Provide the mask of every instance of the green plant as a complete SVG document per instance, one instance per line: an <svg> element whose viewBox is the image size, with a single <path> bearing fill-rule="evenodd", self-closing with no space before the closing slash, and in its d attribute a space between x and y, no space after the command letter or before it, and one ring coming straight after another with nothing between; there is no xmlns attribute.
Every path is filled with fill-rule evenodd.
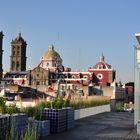
<svg viewBox="0 0 140 140"><path fill-rule="evenodd" d="M65 101L64 99L63 107L69 107L70 105L70 101L71 100L67 99Z"/></svg>
<svg viewBox="0 0 140 140"><path fill-rule="evenodd" d="M46 106L46 102L43 101L39 103L35 106L41 109L45 108Z"/></svg>
<svg viewBox="0 0 140 140"><path fill-rule="evenodd" d="M6 108L6 102L4 98L2 97L0 97L0 112L5 114L6 112L6 110L7 106Z"/></svg>
<svg viewBox="0 0 140 140"><path fill-rule="evenodd" d="M36 120L43 120L43 109L40 108L36 108L34 114L33 118Z"/></svg>
<svg viewBox="0 0 140 140"><path fill-rule="evenodd" d="M10 122L8 122L8 126L6 130L6 136L5 140L20 140L18 138L18 134L16 130L16 126L15 128L16 124L16 121L14 117L12 115L11 118Z"/></svg>
<svg viewBox="0 0 140 140"><path fill-rule="evenodd" d="M115 111L120 111L124 106L124 102L120 101L116 103L115 106Z"/></svg>
<svg viewBox="0 0 140 140"><path fill-rule="evenodd" d="M20 110L16 105L14 102L13 104L12 104L6 108L6 113L11 114L15 113L19 113L20 111Z"/></svg>
<svg viewBox="0 0 140 140"><path fill-rule="evenodd" d="M0 97L0 107L5 105L6 102L3 97Z"/></svg>
<svg viewBox="0 0 140 140"><path fill-rule="evenodd" d="M39 140L36 132L36 127L33 121L31 120L30 119L28 123L28 127L26 131L27 132L23 132L19 135L16 130L15 127L16 123L14 118L11 119L11 124L10 122L9 127L8 126L6 132L6 136L5 140Z"/></svg>
<svg viewBox="0 0 140 140"><path fill-rule="evenodd" d="M108 99L83 99L79 100L76 100L70 101L70 105L68 106L73 107L75 108L73 109L78 109L92 107L103 105L108 104L110 103Z"/></svg>
<svg viewBox="0 0 140 140"><path fill-rule="evenodd" d="M39 140L39 138L38 138L35 125L32 119L30 119L28 123L28 128L26 132L21 134L20 138L18 139L21 140Z"/></svg>
<svg viewBox="0 0 140 140"><path fill-rule="evenodd" d="M25 107L27 108L22 108L22 112L27 113L28 117L33 117L35 112L35 107Z"/></svg>
<svg viewBox="0 0 140 140"><path fill-rule="evenodd" d="M52 107L55 109L59 109L63 107L64 100L62 99L64 98L55 98L52 102Z"/></svg>

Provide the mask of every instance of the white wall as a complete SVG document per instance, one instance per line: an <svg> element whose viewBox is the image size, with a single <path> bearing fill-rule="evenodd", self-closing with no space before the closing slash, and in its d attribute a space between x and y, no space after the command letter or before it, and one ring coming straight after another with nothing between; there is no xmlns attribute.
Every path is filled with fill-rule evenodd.
<svg viewBox="0 0 140 140"><path fill-rule="evenodd" d="M105 112L110 112L110 104L106 105L104 105L100 106L87 108L75 110L75 118L74 119L76 120L86 117L93 115L94 115Z"/></svg>

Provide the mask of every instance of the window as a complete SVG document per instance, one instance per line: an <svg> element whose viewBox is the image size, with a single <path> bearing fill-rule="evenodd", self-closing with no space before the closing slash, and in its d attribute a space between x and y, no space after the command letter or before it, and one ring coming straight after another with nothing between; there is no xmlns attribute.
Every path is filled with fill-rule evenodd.
<svg viewBox="0 0 140 140"><path fill-rule="evenodd" d="M64 85L62 85L61 89L64 90Z"/></svg>
<svg viewBox="0 0 140 140"><path fill-rule="evenodd" d="M75 88L75 86L73 84L72 87L73 91Z"/></svg>
<svg viewBox="0 0 140 140"><path fill-rule="evenodd" d="M63 78L61 79L65 78L64 75L60 75L60 78Z"/></svg>
<svg viewBox="0 0 140 140"><path fill-rule="evenodd" d="M17 55L19 55L19 51L17 51Z"/></svg>
<svg viewBox="0 0 140 140"><path fill-rule="evenodd" d="M19 45L17 48L17 55L19 55L20 49Z"/></svg>
<svg viewBox="0 0 140 140"><path fill-rule="evenodd" d="M37 80L36 85L40 85L40 82L38 81Z"/></svg>
<svg viewBox="0 0 140 140"><path fill-rule="evenodd" d="M49 64L47 61L47 66L48 68Z"/></svg>
<svg viewBox="0 0 140 140"><path fill-rule="evenodd" d="M17 60L17 71L19 67L19 62Z"/></svg>
<svg viewBox="0 0 140 140"><path fill-rule="evenodd" d="M97 77L99 80L103 79L103 74L99 73L98 75L97 73Z"/></svg>
<svg viewBox="0 0 140 140"><path fill-rule="evenodd" d="M84 76L84 79L87 79L88 77L89 76Z"/></svg>
<svg viewBox="0 0 140 140"><path fill-rule="evenodd" d="M13 49L13 55L15 55L15 51Z"/></svg>
<svg viewBox="0 0 140 140"><path fill-rule="evenodd" d="M68 85L68 90L70 90L70 85Z"/></svg>
<svg viewBox="0 0 140 140"><path fill-rule="evenodd" d="M75 75L71 75L73 76L71 77L75 79L77 77Z"/></svg>
<svg viewBox="0 0 140 140"><path fill-rule="evenodd" d="M13 60L12 64L12 68L13 70L15 66L15 62Z"/></svg>

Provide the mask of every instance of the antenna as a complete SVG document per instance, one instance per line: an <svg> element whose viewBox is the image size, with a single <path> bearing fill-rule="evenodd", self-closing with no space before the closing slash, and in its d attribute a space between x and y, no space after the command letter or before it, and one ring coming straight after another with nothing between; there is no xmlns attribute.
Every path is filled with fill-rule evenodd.
<svg viewBox="0 0 140 140"><path fill-rule="evenodd" d="M78 69L80 72L81 66L81 49L79 47L78 52Z"/></svg>
<svg viewBox="0 0 140 140"><path fill-rule="evenodd" d="M61 39L60 32L58 32L57 37L57 50L60 54L62 50L61 51L60 43Z"/></svg>
<svg viewBox="0 0 140 140"><path fill-rule="evenodd" d="M58 42L58 46L59 46L60 36L58 31L58 37L57 35ZM57 49L58 53L59 51L59 47Z"/></svg>

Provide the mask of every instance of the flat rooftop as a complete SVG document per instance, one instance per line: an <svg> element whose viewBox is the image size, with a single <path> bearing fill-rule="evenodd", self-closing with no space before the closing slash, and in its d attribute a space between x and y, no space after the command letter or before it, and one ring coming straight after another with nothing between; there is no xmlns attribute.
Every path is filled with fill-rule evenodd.
<svg viewBox="0 0 140 140"><path fill-rule="evenodd" d="M50 135L43 138L43 137L39 140L140 140L140 135L138 135L136 134L136 130L134 127L134 113L126 112L107 112L103 113L95 115L81 119L75 121L75 127L67 131L60 133L54 134L50 134Z"/></svg>

